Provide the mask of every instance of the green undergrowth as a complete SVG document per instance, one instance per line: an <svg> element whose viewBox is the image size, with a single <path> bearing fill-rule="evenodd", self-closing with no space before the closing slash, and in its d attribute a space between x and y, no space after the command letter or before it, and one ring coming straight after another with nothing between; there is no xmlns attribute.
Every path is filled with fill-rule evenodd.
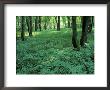
<svg viewBox="0 0 110 90"><path fill-rule="evenodd" d="M47 30L35 32L33 32L33 36L31 37L27 36L25 37L25 41L21 41L21 39L17 39L16 44L16 73L19 74L94 74L94 33L92 32L88 34L88 41L86 46L84 47L80 47L80 51L74 50L72 44L71 39L72 35L72 31L70 29L64 30L62 29L61 31L51 30ZM79 29L78 33L78 37L79 39L81 35L81 31Z"/></svg>

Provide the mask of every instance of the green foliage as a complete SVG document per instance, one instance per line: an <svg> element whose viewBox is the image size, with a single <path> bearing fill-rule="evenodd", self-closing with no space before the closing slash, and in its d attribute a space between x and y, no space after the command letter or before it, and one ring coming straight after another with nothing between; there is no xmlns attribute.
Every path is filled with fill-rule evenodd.
<svg viewBox="0 0 110 90"><path fill-rule="evenodd" d="M16 43L16 73L19 74L94 74L94 62L93 58L91 58L94 54L94 32L92 32L89 34L88 35L88 41L87 45L83 48L81 46L80 51L74 50L73 49L71 41L72 37L72 30L68 29L61 29L60 31L52 30L46 30L41 31L33 32L33 37L25 37L26 39L25 41L17 40ZM78 39L80 36L81 31L79 29L78 31Z"/></svg>

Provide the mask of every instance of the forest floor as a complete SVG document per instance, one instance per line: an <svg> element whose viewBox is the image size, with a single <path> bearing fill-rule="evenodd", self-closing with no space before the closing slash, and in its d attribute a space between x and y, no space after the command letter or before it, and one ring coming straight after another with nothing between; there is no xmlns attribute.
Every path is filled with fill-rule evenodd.
<svg viewBox="0 0 110 90"><path fill-rule="evenodd" d="M94 53L94 32L89 33L88 36L88 42L86 46L84 47L80 47L80 51L74 50L73 49L71 37L72 37L72 31L69 29L61 30L61 31L51 30L47 30L35 32L33 32L33 36L31 37L27 36L25 41L21 41L19 38L16 42L16 63L16 73L19 74L94 74L94 57L93 59ZM79 29L78 34L78 38L80 38L81 32Z"/></svg>

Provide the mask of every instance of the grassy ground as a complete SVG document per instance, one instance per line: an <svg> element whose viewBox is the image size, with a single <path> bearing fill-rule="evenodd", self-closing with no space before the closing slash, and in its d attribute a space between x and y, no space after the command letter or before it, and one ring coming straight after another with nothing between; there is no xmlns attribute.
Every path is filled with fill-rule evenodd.
<svg viewBox="0 0 110 90"><path fill-rule="evenodd" d="M87 43L86 47L80 48L80 51L73 50L73 49L71 41L72 32L70 29L64 30L59 31L53 30L50 31L50 30L38 32L33 32L33 36L31 37L26 37L26 39L25 41L21 41L20 39L16 41L16 54L17 58L16 65L16 73L19 74L93 74L94 72L94 62L93 58L94 52L94 35L92 31L89 35L88 33L88 45ZM79 29L78 33L78 37L80 37L81 33Z"/></svg>

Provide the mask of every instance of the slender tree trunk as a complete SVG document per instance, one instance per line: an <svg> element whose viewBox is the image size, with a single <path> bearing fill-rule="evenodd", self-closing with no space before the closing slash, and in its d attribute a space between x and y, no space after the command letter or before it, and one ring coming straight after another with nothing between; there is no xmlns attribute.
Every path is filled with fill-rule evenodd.
<svg viewBox="0 0 110 90"><path fill-rule="evenodd" d="M76 20L76 16L72 16L72 29L73 33L72 38L72 43L74 48L79 48L78 44L77 35Z"/></svg>
<svg viewBox="0 0 110 90"><path fill-rule="evenodd" d="M92 26L94 29L94 16L92 16Z"/></svg>
<svg viewBox="0 0 110 90"><path fill-rule="evenodd" d="M51 17L48 17L48 23L49 29L52 29L52 26L50 21L51 19Z"/></svg>
<svg viewBox="0 0 110 90"><path fill-rule="evenodd" d="M23 15L21 18L21 38L23 42L24 40L24 36L25 24L25 17Z"/></svg>
<svg viewBox="0 0 110 90"><path fill-rule="evenodd" d="M88 23L89 17L87 16L83 16L82 19L82 35L80 41L80 45L83 46L84 46L87 41L87 37L88 27Z"/></svg>
<svg viewBox="0 0 110 90"><path fill-rule="evenodd" d="M39 28L41 32L41 16L39 16Z"/></svg>
<svg viewBox="0 0 110 90"><path fill-rule="evenodd" d="M35 24L35 31L37 31L38 27L38 17L36 15Z"/></svg>
<svg viewBox="0 0 110 90"><path fill-rule="evenodd" d="M32 18L33 17L29 16L29 36L32 36Z"/></svg>
<svg viewBox="0 0 110 90"><path fill-rule="evenodd" d="M91 32L92 30L92 17L91 16L87 17L89 18L88 24L89 22L88 28L88 32Z"/></svg>
<svg viewBox="0 0 110 90"><path fill-rule="evenodd" d="M48 19L47 21L47 16L45 16L44 21L44 28L46 31L47 27L47 23Z"/></svg>
<svg viewBox="0 0 110 90"><path fill-rule="evenodd" d="M57 28L57 31L60 31L60 16L58 16Z"/></svg>
<svg viewBox="0 0 110 90"><path fill-rule="evenodd" d="M29 34L30 28L29 21L29 17L27 15L26 20L28 31Z"/></svg>
<svg viewBox="0 0 110 90"><path fill-rule="evenodd" d="M68 28L70 28L70 16L67 16L68 22Z"/></svg>

